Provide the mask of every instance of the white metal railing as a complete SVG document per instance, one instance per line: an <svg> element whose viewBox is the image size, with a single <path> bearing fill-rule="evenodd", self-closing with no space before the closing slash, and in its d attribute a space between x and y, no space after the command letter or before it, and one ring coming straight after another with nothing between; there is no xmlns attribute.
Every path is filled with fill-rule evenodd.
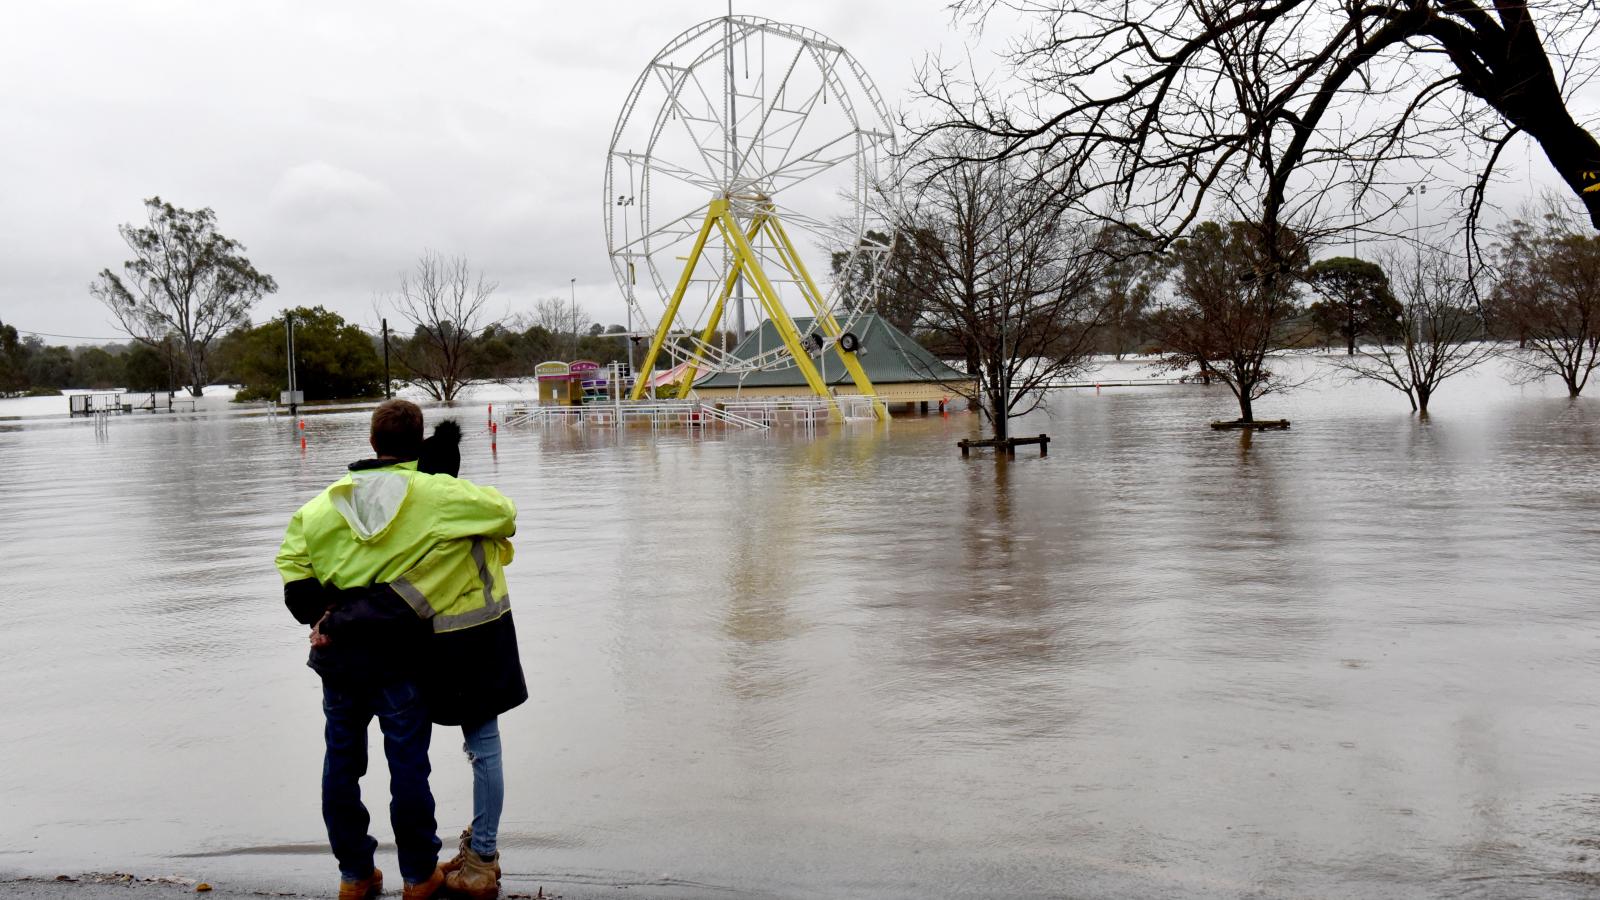
<svg viewBox="0 0 1600 900"><path fill-rule="evenodd" d="M765 430L771 426L759 421L734 413L710 404L701 404L699 410L702 415L721 422L738 427Z"/></svg>
<svg viewBox="0 0 1600 900"><path fill-rule="evenodd" d="M507 427L528 424L562 424L578 427L598 426L702 427L707 425L763 430L778 426L813 428L828 422L835 403L845 421L869 420L875 417L875 397L848 395L829 400L815 396L792 397L736 398L716 401L688 400L662 400L626 401L575 406L557 405L541 406L519 401L510 405L504 423Z"/></svg>
<svg viewBox="0 0 1600 900"><path fill-rule="evenodd" d="M561 424L578 427L637 426L691 428L712 426L745 428L763 430L769 427L766 423L719 409L714 405L693 401L668 400L593 404L581 406L531 406L515 404L511 407L504 424L510 426L529 424Z"/></svg>

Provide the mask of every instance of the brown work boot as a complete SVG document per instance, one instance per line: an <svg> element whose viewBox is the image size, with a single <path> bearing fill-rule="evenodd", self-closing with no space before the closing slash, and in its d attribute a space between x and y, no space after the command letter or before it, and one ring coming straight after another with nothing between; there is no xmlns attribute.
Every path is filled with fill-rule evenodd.
<svg viewBox="0 0 1600 900"><path fill-rule="evenodd" d="M414 884L409 882L405 883L402 895L402 900L430 900L439 892L445 881L445 875L437 866L433 873L426 881Z"/></svg>
<svg viewBox="0 0 1600 900"><path fill-rule="evenodd" d="M365 879L357 881L340 880L339 900L370 900L382 894L382 873L380 869L374 868L371 874Z"/></svg>
<svg viewBox="0 0 1600 900"><path fill-rule="evenodd" d="M463 864L470 846L471 828L469 827L461 833L457 854L450 860L440 863L439 867L446 875L459 869Z"/></svg>
<svg viewBox="0 0 1600 900"><path fill-rule="evenodd" d="M448 875L445 882L447 890L453 894L473 900L493 900L499 895L501 874L497 854L487 860L469 846L464 850L465 858L460 868Z"/></svg>

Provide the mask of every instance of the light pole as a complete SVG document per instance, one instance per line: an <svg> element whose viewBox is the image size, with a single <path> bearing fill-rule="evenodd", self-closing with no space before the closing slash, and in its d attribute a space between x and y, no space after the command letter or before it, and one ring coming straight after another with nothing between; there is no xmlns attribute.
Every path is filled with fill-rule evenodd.
<svg viewBox="0 0 1600 900"><path fill-rule="evenodd" d="M575 298L575 284L576 280L575 276L569 279L570 301L568 316L572 328L573 342L573 348L572 352L575 359L578 351L579 333L580 326Z"/></svg>
<svg viewBox="0 0 1600 900"><path fill-rule="evenodd" d="M1413 198L1413 240L1417 255L1420 260L1420 198L1427 193L1427 187L1425 183L1405 188L1405 195Z"/></svg>
<svg viewBox="0 0 1600 900"><path fill-rule="evenodd" d="M1427 186L1424 182L1418 185L1406 187L1405 195L1412 197L1413 207L1413 222L1414 268L1413 277L1420 281L1422 277L1420 269L1420 201L1422 196L1426 194ZM1419 310L1413 310L1415 342L1419 347L1422 342L1422 318Z"/></svg>
<svg viewBox="0 0 1600 900"><path fill-rule="evenodd" d="M625 234L623 248L626 267L626 300L627 332L625 340L629 372L633 373L634 358L631 317L634 298L635 273L629 234L627 207L631 207L635 201L635 197L630 195L618 195L616 205L625 209L622 215Z"/></svg>

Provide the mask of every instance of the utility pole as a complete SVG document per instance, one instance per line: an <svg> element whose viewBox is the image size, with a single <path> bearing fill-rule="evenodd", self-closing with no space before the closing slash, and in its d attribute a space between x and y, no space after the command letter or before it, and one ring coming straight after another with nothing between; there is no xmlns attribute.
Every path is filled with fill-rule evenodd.
<svg viewBox="0 0 1600 900"><path fill-rule="evenodd" d="M384 363L384 377L385 399L392 399L392 382L390 374L390 355L389 332L386 317L381 320L382 326L382 332Z"/></svg>
<svg viewBox="0 0 1600 900"><path fill-rule="evenodd" d="M294 326L292 313L285 312L285 318L286 332L287 374L289 409L291 418L296 417L298 404L297 383L295 364Z"/></svg>
<svg viewBox="0 0 1600 900"><path fill-rule="evenodd" d="M575 299L575 276L569 279L570 295L569 321L572 327L573 339L573 348L572 353L575 360L578 350L580 323L578 319L578 310Z"/></svg>

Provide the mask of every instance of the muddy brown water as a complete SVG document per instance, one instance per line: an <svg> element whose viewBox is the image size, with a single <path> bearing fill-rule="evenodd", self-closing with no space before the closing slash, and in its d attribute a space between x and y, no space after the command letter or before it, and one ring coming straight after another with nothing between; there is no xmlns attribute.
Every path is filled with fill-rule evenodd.
<svg viewBox="0 0 1600 900"><path fill-rule="evenodd" d="M462 474L505 490L521 507L517 560L509 570L532 701L503 719L509 795L501 842L513 884L623 885L713 896L1582 897L1600 886L1600 466L1600 400L1569 401L1552 387L1513 388L1487 370L1447 386L1424 423L1386 389L1329 383L1259 404L1261 415L1294 419L1292 431L1248 436L1203 427L1231 411L1221 390L1179 386L1064 393L1016 427L1053 434L1050 457L961 458L953 443L977 427L965 414L763 435L506 429L491 456L481 400L454 411L469 425ZM0 870L30 873L116 868L309 890L334 878L317 813L321 718L303 632L285 613L271 559L289 513L362 453L365 412L310 415L304 456L287 420L234 414L209 399L202 415L122 417L103 433L20 400L1 404L0 485L5 623L0 640ZM433 753L442 832L448 837L470 817L470 779L457 734L438 728ZM378 760L366 788L383 839L384 775Z"/></svg>

